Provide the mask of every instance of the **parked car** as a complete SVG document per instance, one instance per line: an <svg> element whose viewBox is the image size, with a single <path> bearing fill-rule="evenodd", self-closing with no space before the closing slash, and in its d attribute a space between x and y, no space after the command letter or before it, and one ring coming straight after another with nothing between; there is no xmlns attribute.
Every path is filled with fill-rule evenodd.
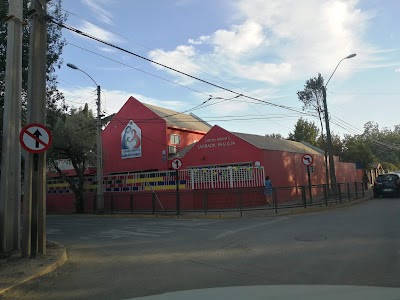
<svg viewBox="0 0 400 300"><path fill-rule="evenodd" d="M376 198L380 196L400 196L400 173L388 173L386 174L382 174L377 177L373 187L373 193L375 198Z"/></svg>

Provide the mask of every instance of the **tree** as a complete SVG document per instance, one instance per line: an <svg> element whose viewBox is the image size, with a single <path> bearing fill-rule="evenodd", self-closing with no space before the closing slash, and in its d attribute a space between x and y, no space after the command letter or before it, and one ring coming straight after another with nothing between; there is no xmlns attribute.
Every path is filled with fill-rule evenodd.
<svg viewBox="0 0 400 300"><path fill-rule="evenodd" d="M293 133L289 133L288 139L290 140L297 141L304 141L316 146L318 145L317 140L318 135L319 131L317 127L314 123L315 122L310 122L301 118L297 121L297 122Z"/></svg>
<svg viewBox="0 0 400 300"><path fill-rule="evenodd" d="M47 49L47 91L46 98L48 111L55 111L60 110L57 105L59 101L63 99L63 95L57 88L57 78L55 74L55 70L61 67L62 61L61 57L65 41L62 37L61 32L61 28L50 22L48 24ZM3 118L4 97L5 89L5 69L6 55L7 33L7 26L5 22L0 22L0 111L0 130L2 134ZM23 106L22 117L24 122L26 114L26 104L28 80L29 48L29 38L30 30L29 26L23 26L22 71L22 100ZM60 22L64 22L67 16L61 12L61 0L54 0L48 3L48 14ZM7 15L8 7L8 0L0 1L0 20L4 20ZM29 9L28 0L23 0L23 12L25 17ZM48 120L50 126L54 125L55 117Z"/></svg>
<svg viewBox="0 0 400 300"><path fill-rule="evenodd" d="M271 133L273 134L265 134L266 137L276 138L280 139L284 139L284 138L281 134L277 133L279 134Z"/></svg>
<svg viewBox="0 0 400 300"><path fill-rule="evenodd" d="M333 151L333 155L338 156L342 156L343 150L343 142L341 138L338 134L334 134L332 133L331 135ZM317 145L319 148L324 149L325 147L325 136L324 138L321 134L318 139Z"/></svg>
<svg viewBox="0 0 400 300"><path fill-rule="evenodd" d="M53 130L53 142L48 154L49 163L53 166L61 178L68 182L76 198L75 204L77 213L84 213L85 195L84 185L85 179L85 172L89 166L94 164L95 160L96 138L96 126L95 119L92 112L86 108L82 110L71 110L70 114L58 118ZM59 160L66 160L70 161L76 173L76 176L69 176L62 172L58 164Z"/></svg>
<svg viewBox="0 0 400 300"><path fill-rule="evenodd" d="M373 122L369 122L364 125L364 131L363 135L362 135L368 146L374 154L379 162L385 162L390 163L394 165L400 165L400 130L399 126L395 126L393 131L387 128L379 129L379 125Z"/></svg>
<svg viewBox="0 0 400 300"><path fill-rule="evenodd" d="M303 104L303 110L310 109L316 112L320 121L321 129L321 136L324 136L323 132L323 128L322 115L324 111L322 108L323 102L323 92L324 80L321 74L319 72L318 76L307 80L303 91L298 91L297 94L298 98Z"/></svg>
<svg viewBox="0 0 400 300"><path fill-rule="evenodd" d="M358 162L362 164L365 168L369 168L372 163L376 161L376 158L371 150L368 145L368 144L361 135L357 135L353 136L347 135L342 143L344 144L342 157L344 161L351 162Z"/></svg>

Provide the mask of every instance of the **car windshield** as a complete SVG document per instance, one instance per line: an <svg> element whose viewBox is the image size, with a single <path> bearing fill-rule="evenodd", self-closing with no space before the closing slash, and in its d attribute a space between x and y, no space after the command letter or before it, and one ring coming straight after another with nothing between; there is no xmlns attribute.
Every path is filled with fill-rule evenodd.
<svg viewBox="0 0 400 300"><path fill-rule="evenodd" d="M384 174L386 175L381 175L377 177L376 182L380 183L381 182L388 182L397 181L399 178L399 176L395 174Z"/></svg>

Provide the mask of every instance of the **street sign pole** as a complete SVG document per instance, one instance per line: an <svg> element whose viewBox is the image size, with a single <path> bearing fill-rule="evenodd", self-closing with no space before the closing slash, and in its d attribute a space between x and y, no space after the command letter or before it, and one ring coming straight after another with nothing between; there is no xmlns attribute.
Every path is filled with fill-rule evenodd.
<svg viewBox="0 0 400 300"><path fill-rule="evenodd" d="M175 181L176 179L176 211L177 215L180 215L180 195L179 186L180 182L179 175L179 168L180 170L182 166L182 162L181 160L177 158L178 159L174 159L171 164L172 168L176 170Z"/></svg>
<svg viewBox="0 0 400 300"><path fill-rule="evenodd" d="M302 162L306 167L308 179L309 192L310 200L310 204L312 204L312 191L310 171L310 167L313 161L313 156L309 154L304 154L302 158Z"/></svg>
<svg viewBox="0 0 400 300"><path fill-rule="evenodd" d="M177 215L180 215L180 194L179 185L180 181L179 176L179 170L176 170L176 211Z"/></svg>
<svg viewBox="0 0 400 300"><path fill-rule="evenodd" d="M312 188L311 181L310 168L310 164L309 166L308 164L307 169L308 180L309 188L310 204L312 204Z"/></svg>

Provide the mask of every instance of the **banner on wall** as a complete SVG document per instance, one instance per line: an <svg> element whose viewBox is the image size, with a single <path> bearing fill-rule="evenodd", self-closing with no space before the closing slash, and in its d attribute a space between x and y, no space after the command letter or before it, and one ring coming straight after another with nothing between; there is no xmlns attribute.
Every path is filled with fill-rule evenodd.
<svg viewBox="0 0 400 300"><path fill-rule="evenodd" d="M142 153L142 147L141 130L131 119L121 134L121 158L123 159L141 157Z"/></svg>

